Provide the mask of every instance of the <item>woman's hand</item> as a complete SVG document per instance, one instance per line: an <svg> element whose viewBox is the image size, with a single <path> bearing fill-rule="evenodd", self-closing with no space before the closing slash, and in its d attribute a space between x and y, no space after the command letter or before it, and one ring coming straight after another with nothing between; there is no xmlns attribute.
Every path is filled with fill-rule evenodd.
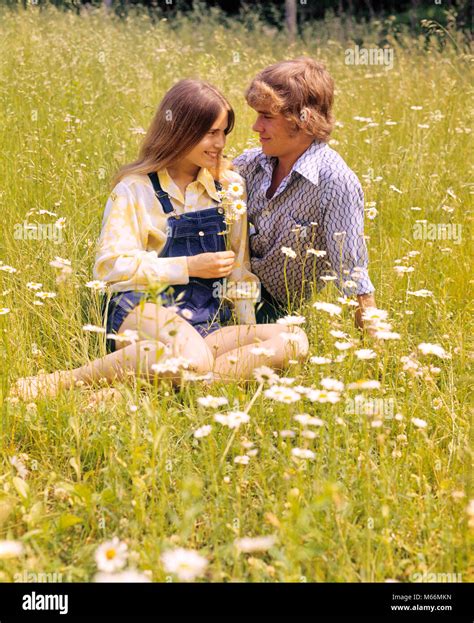
<svg viewBox="0 0 474 623"><path fill-rule="evenodd" d="M203 253L187 257L188 271L190 277L213 278L219 278L228 276L232 270L235 258L235 253L229 249L228 251Z"/></svg>

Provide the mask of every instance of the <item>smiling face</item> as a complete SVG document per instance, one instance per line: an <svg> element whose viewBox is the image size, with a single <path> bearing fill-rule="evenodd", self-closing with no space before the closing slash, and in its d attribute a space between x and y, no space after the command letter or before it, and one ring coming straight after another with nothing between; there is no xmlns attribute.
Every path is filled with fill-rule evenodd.
<svg viewBox="0 0 474 623"><path fill-rule="evenodd" d="M280 158L304 151L311 143L313 139L299 129L293 130L293 124L280 113L273 113L263 108L256 109L257 117L252 129L258 133L264 155Z"/></svg>
<svg viewBox="0 0 474 623"><path fill-rule="evenodd" d="M228 126L228 115L227 111L223 109L208 131L204 136L182 160L187 165L203 168L215 169L224 148L226 140L226 136L225 132Z"/></svg>

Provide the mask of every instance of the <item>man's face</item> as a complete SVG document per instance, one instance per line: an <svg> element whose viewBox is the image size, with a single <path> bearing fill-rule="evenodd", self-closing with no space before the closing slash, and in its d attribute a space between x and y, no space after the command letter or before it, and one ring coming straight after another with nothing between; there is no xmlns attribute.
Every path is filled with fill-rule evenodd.
<svg viewBox="0 0 474 623"><path fill-rule="evenodd" d="M296 134L291 132L291 124L281 113L273 114L267 110L263 109L256 109L257 118L252 128L259 136L263 153L269 156L281 157L283 155L294 150Z"/></svg>

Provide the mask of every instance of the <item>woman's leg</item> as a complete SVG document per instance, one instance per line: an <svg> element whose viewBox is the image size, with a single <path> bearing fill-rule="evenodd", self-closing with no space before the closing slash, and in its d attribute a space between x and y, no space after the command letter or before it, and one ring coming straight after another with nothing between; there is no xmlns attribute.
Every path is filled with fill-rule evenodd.
<svg viewBox="0 0 474 623"><path fill-rule="evenodd" d="M215 381L231 382L237 380L244 380L253 379L253 370L257 367L264 365L277 369L284 369L291 359L302 361L306 358L309 348L308 339L305 332L299 327L274 324L260 324L258 325L240 325L223 327L204 338L206 343L210 348L214 356L215 362L213 370ZM257 346L267 350L270 354L256 354L252 352ZM288 334L293 334L294 339L287 339Z"/></svg>
<svg viewBox="0 0 474 623"><path fill-rule="evenodd" d="M127 315L120 328L118 333L128 330L138 331L139 340L134 343L117 342L117 349L113 352L73 370L55 372L51 374L19 379L13 388L13 395L32 399L38 394L54 396L60 388L69 388L77 384L89 385L103 378L109 383L119 380L125 380L130 375L148 379L158 374L151 369L152 365L172 357L181 357L187 360L189 368L199 374L208 372L212 369L214 361L212 353L199 333L185 320L167 308L146 302L142 310L139 305ZM180 375L170 372L164 372L159 375L170 379L175 383L179 382Z"/></svg>

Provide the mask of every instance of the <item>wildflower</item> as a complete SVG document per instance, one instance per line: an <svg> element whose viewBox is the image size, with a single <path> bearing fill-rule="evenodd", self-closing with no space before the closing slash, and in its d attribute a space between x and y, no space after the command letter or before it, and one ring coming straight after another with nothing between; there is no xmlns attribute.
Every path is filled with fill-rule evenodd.
<svg viewBox="0 0 474 623"><path fill-rule="evenodd" d="M215 397L211 395L206 395L208 396L198 398L197 401L200 405L207 408L207 407L216 409L221 406L228 404L228 399L224 397Z"/></svg>
<svg viewBox="0 0 474 623"><path fill-rule="evenodd" d="M10 308L0 308L0 315L5 315L9 313L11 311Z"/></svg>
<svg viewBox="0 0 474 623"><path fill-rule="evenodd" d="M190 360L180 356L178 357L170 357L162 362L156 363L151 365L151 369L155 372L160 373L170 372L174 373L178 373L180 369L184 368L185 369L189 368Z"/></svg>
<svg viewBox="0 0 474 623"><path fill-rule="evenodd" d="M27 288L33 290L37 290L41 289L42 285L41 283L31 282L26 283L26 285Z"/></svg>
<svg viewBox="0 0 474 623"><path fill-rule="evenodd" d="M250 417L247 413L240 411L231 411L226 414L219 413L214 416L214 420L232 429L237 429L241 426L239 425L249 422Z"/></svg>
<svg viewBox="0 0 474 623"><path fill-rule="evenodd" d="M106 290L107 284L106 282L99 280L94 280L92 281L86 282L85 286L95 291L102 292Z"/></svg>
<svg viewBox="0 0 474 623"><path fill-rule="evenodd" d="M406 273L410 273L414 271L414 267L408 266L409 267L401 266L395 266L394 269L397 273L397 274L401 275Z"/></svg>
<svg viewBox="0 0 474 623"><path fill-rule="evenodd" d="M304 426L324 426L324 421L317 417L313 417L306 413L296 414L293 419Z"/></svg>
<svg viewBox="0 0 474 623"><path fill-rule="evenodd" d="M323 250L318 250L310 248L312 249L306 249L306 254L311 254L316 256L317 257L323 257L327 255L327 252Z"/></svg>
<svg viewBox="0 0 474 623"><path fill-rule="evenodd" d="M348 389L380 389L381 385L379 381L375 380L368 380L362 379L347 385Z"/></svg>
<svg viewBox="0 0 474 623"><path fill-rule="evenodd" d="M362 313L362 319L365 321L374 323L385 320L389 313L385 310L374 307L365 307Z"/></svg>
<svg viewBox="0 0 474 623"><path fill-rule="evenodd" d="M55 268L64 269L64 268L68 268L72 265L70 260L61 258L62 257L55 256L55 260L49 262L49 265Z"/></svg>
<svg viewBox="0 0 474 623"><path fill-rule="evenodd" d="M401 337L399 333L389 331L385 330L378 330L374 332L374 337L378 339L386 340L395 339L400 339Z"/></svg>
<svg viewBox="0 0 474 623"><path fill-rule="evenodd" d="M319 365L323 365L328 364L332 362L331 358L319 356L311 356L309 360L311 364L312 363Z"/></svg>
<svg viewBox="0 0 474 623"><path fill-rule="evenodd" d="M193 436L197 439L199 439L205 437L209 435L212 429L212 425L205 425L195 430Z"/></svg>
<svg viewBox="0 0 474 623"><path fill-rule="evenodd" d="M370 207L366 212L367 216L370 220L374 220L376 217L378 213L377 209L374 207Z"/></svg>
<svg viewBox="0 0 474 623"><path fill-rule="evenodd" d="M267 536L251 537L246 537L234 540L235 547L241 552L245 553L249 553L259 551L265 551L271 548L275 544L276 540L276 536L272 535Z"/></svg>
<svg viewBox="0 0 474 623"><path fill-rule="evenodd" d="M308 430L304 430L301 432L301 436L307 439L314 439L317 435L314 431Z"/></svg>
<svg viewBox="0 0 474 623"><path fill-rule="evenodd" d="M317 302L313 304L313 307L319 310L327 312L330 316L339 315L341 314L342 308L339 306L330 303L322 302Z"/></svg>
<svg viewBox="0 0 474 623"><path fill-rule="evenodd" d="M418 349L425 355L432 354L439 357L443 359L448 359L452 356L444 350L442 346L438 344L426 343L422 343L418 345Z"/></svg>
<svg viewBox="0 0 474 623"><path fill-rule="evenodd" d="M355 345L350 341L344 342L336 341L334 344L335 348L339 350L347 350L353 347Z"/></svg>
<svg viewBox="0 0 474 623"><path fill-rule="evenodd" d="M230 183L228 187L227 192L231 197L236 198L240 198L244 191L243 185L238 182L232 182L234 183Z"/></svg>
<svg viewBox="0 0 474 623"><path fill-rule="evenodd" d="M305 321L305 316L295 315L294 316L288 315L278 319L276 323L289 326L294 325L299 325L304 323Z"/></svg>
<svg viewBox="0 0 474 623"><path fill-rule="evenodd" d="M233 214L239 217L246 213L247 207L245 202L239 199L237 200L236 200L232 203L231 207Z"/></svg>
<svg viewBox="0 0 474 623"><path fill-rule="evenodd" d="M284 438L289 437L295 437L296 435L296 434L293 430L289 430L285 429L286 430L281 430L279 434L280 434L280 436Z"/></svg>
<svg viewBox="0 0 474 623"><path fill-rule="evenodd" d="M282 246L281 249L282 253L288 257L293 258L293 259L297 257L296 252L292 249L288 247Z"/></svg>
<svg viewBox="0 0 474 623"><path fill-rule="evenodd" d="M357 358L361 360L365 360L372 359L376 357L376 353L371 349L359 349L355 351L354 352Z"/></svg>
<svg viewBox="0 0 474 623"><path fill-rule="evenodd" d="M9 462L17 471L19 475L23 480L27 477L28 471L20 457L15 456L11 457Z"/></svg>
<svg viewBox="0 0 474 623"><path fill-rule="evenodd" d="M349 338L348 334L342 331L338 330L331 330L329 333L334 337L338 338L339 339L344 339Z"/></svg>
<svg viewBox="0 0 474 623"><path fill-rule="evenodd" d="M341 391L344 389L344 385L345 384L340 381L327 377L325 378L324 378L320 381L320 385L325 389L335 391Z"/></svg>
<svg viewBox="0 0 474 623"><path fill-rule="evenodd" d="M234 462L238 464L245 465L249 464L250 458L248 455L239 455L234 458Z"/></svg>
<svg viewBox="0 0 474 623"><path fill-rule="evenodd" d="M36 292L35 296L41 299L51 298L55 298L57 296L56 293L52 292Z"/></svg>
<svg viewBox="0 0 474 623"><path fill-rule="evenodd" d="M340 393L333 391L321 390L313 389L306 393L306 397L312 402L328 403L327 402L334 404L340 400Z"/></svg>
<svg viewBox="0 0 474 623"><path fill-rule="evenodd" d="M83 331L87 331L99 333L105 333L106 329L103 327L98 326L91 324L87 324L82 327Z"/></svg>
<svg viewBox="0 0 474 623"><path fill-rule="evenodd" d="M414 417L415 418L411 418L412 423L417 427L420 428L425 428L427 427L427 423L425 420Z"/></svg>
<svg viewBox="0 0 474 623"><path fill-rule="evenodd" d="M192 581L197 577L203 575L208 564L208 560L204 557L194 550L187 550L183 548L178 548L164 552L161 557L165 570L174 574L182 581Z"/></svg>
<svg viewBox="0 0 474 623"><path fill-rule="evenodd" d="M129 329L127 329L120 333L114 334L106 334L106 338L114 340L118 342L125 342L125 341L134 343L139 340L139 336L138 331Z"/></svg>
<svg viewBox="0 0 474 623"><path fill-rule="evenodd" d="M402 194L403 191L402 191L395 186L394 185L390 185L389 188L395 192L398 192L396 193Z"/></svg>
<svg viewBox="0 0 474 623"><path fill-rule="evenodd" d="M134 569L127 569L127 570L115 573L100 572L96 574L92 580L96 583L147 583L151 582L150 578L144 573L139 572Z"/></svg>
<svg viewBox="0 0 474 623"><path fill-rule="evenodd" d="M2 264L0 266L0 271L2 271L7 272L12 274L18 271L17 270L17 269L8 265Z"/></svg>
<svg viewBox="0 0 474 623"><path fill-rule="evenodd" d="M12 558L16 557L21 556L24 550L23 544L19 541L7 540L0 540L0 560Z"/></svg>
<svg viewBox="0 0 474 623"><path fill-rule="evenodd" d="M249 352L257 356L261 356L259 355L270 357L274 355L276 350L263 347L256 346L252 348L251 348Z"/></svg>
<svg viewBox="0 0 474 623"><path fill-rule="evenodd" d="M266 366L262 366L254 369L253 374L256 379L259 383L264 383L266 382L271 385L279 381L279 377L272 368Z"/></svg>
<svg viewBox="0 0 474 623"><path fill-rule="evenodd" d="M290 404L296 402L300 399L300 395L295 391L291 388L277 385L273 385L270 389L265 390L264 394L267 398L278 401L283 403Z"/></svg>
<svg viewBox="0 0 474 623"><path fill-rule="evenodd" d="M314 459L317 455L312 451L308 449L296 448L291 449L291 454L295 457L305 459Z"/></svg>
<svg viewBox="0 0 474 623"><path fill-rule="evenodd" d="M102 544L98 547L95 553L95 559L98 569L105 572L114 572L124 567L128 556L127 547L126 543L120 541L117 536L113 538L113 539Z"/></svg>

